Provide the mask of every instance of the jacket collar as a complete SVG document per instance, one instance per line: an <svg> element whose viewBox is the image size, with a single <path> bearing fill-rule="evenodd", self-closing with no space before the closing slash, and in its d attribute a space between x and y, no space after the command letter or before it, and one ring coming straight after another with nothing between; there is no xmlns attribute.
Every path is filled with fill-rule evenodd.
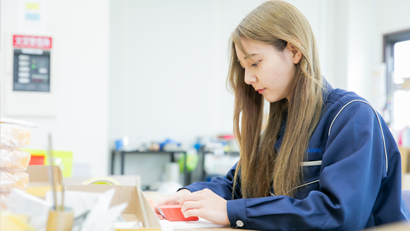
<svg viewBox="0 0 410 231"><path fill-rule="evenodd" d="M321 119L325 112L324 107L333 89L333 88L329 83L323 76L323 87L324 85L322 92L322 110L320 119ZM288 114L286 113L282 121L281 126L281 127L278 134L278 138L274 146L277 151L278 153L283 140L285 129L286 129L287 117Z"/></svg>
<svg viewBox="0 0 410 231"><path fill-rule="evenodd" d="M323 77L322 76L323 80L323 88L324 86L322 93L322 102L323 100L322 108L323 110L323 107L326 103L330 95L333 90L333 88L327 80Z"/></svg>

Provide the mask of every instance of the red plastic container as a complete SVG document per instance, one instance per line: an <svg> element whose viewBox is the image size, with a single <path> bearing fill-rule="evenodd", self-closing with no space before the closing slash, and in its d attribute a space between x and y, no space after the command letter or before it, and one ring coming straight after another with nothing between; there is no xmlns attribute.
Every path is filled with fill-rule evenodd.
<svg viewBox="0 0 410 231"><path fill-rule="evenodd" d="M158 210L165 219L169 221L196 221L200 219L197 217L191 217L185 218L181 211L181 205L161 205L157 207L158 209Z"/></svg>
<svg viewBox="0 0 410 231"><path fill-rule="evenodd" d="M30 160L29 165L44 165L44 156L42 156L32 155Z"/></svg>

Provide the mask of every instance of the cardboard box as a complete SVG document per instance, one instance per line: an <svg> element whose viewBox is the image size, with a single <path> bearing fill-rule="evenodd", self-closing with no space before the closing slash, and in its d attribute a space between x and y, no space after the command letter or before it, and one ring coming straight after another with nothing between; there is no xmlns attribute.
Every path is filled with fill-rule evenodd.
<svg viewBox="0 0 410 231"><path fill-rule="evenodd" d="M400 154L401 154L402 174L403 173L408 173L410 170L410 162L409 164L410 159L409 157L410 153L410 149L402 147L403 146L398 146Z"/></svg>
<svg viewBox="0 0 410 231"><path fill-rule="evenodd" d="M49 176L49 170L50 166L38 165L31 165L30 167L29 165L26 171L29 175L29 184L28 188L26 192L34 196L36 196L44 199L47 191L52 190L52 187L50 183ZM54 174L53 174L56 178L57 187L57 191L61 191L63 180L62 172L58 166L52 166L52 167Z"/></svg>
<svg viewBox="0 0 410 231"><path fill-rule="evenodd" d="M410 88L410 78L403 78L404 82L403 84L402 82L402 89L405 90L409 90Z"/></svg>
<svg viewBox="0 0 410 231"><path fill-rule="evenodd" d="M124 220L128 222L136 221L137 222L141 222L144 224L144 228L152 230L161 230L161 228L156 215L149 203L141 191L135 186L129 186L107 185L66 185L66 190L89 192L94 192L101 193L106 191L112 188L115 188L115 193L111 202L110 206L114 206L126 202L128 203L128 205L121 215Z"/></svg>
<svg viewBox="0 0 410 231"><path fill-rule="evenodd" d="M139 188L135 186L105 185L67 185L65 188L66 190L101 193L115 187L115 193L111 202L111 206L117 205L125 202L129 203L121 215L126 222L141 222L145 225L143 230L161 230L161 228L156 215L149 203ZM27 193L41 198L45 198L46 192L52 189L50 184L48 170L49 172L49 166L34 165L29 167L26 171L29 175L29 185ZM56 175L57 190L61 191L63 180L62 172L58 166L53 166L54 177ZM135 179L134 177L134 182L139 183Z"/></svg>

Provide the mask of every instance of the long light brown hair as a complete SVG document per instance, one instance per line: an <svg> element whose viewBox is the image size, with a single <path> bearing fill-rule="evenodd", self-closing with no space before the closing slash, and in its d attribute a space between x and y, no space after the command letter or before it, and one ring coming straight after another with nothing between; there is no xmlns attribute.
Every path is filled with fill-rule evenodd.
<svg viewBox="0 0 410 231"><path fill-rule="evenodd" d="M234 133L240 148L241 154L234 180L234 188L238 182L238 172L241 171L239 181L243 197L248 198L269 196L272 185L276 195L294 196L296 192L295 188L300 184L303 174L301 165L310 139L319 120L322 106L322 96L323 82L321 74L317 44L311 28L306 18L295 6L283 1L267 1L247 15L240 23L231 35L230 46L230 66L227 80L227 84L235 96L234 123ZM241 38L272 44L279 51L283 51L289 42L302 53L302 58L296 66L295 76L293 78L289 100L285 99L270 104L267 126L261 136L261 128L263 120L264 97L257 93L252 87L244 82L244 70L239 64L235 49L235 45L250 59L252 59L241 43ZM287 112L287 120L285 132L279 153L275 150L274 145L277 140L282 121Z"/></svg>

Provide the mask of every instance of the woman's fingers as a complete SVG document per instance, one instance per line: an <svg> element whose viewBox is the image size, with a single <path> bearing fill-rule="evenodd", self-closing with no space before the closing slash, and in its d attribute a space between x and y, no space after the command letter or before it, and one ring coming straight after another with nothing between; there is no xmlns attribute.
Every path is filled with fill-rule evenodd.
<svg viewBox="0 0 410 231"><path fill-rule="evenodd" d="M198 209L203 208L203 203L198 201L187 201L183 204L182 204L181 208L181 212L184 214L187 210Z"/></svg>
<svg viewBox="0 0 410 231"><path fill-rule="evenodd" d="M191 194L192 193L188 190L181 190L177 192L166 197L161 200L160 200L153 204L156 213L160 213L159 212L157 208L160 205L178 205L180 204L180 200L183 195L187 194Z"/></svg>
<svg viewBox="0 0 410 231"><path fill-rule="evenodd" d="M194 192L196 193L185 194L182 196L179 202L182 206L186 201L196 201L203 200L204 198L202 194L200 193L198 193Z"/></svg>
<svg viewBox="0 0 410 231"><path fill-rule="evenodd" d="M183 214L185 218L192 217L203 217L202 214L203 209L192 209L188 210L184 212L183 213Z"/></svg>
<svg viewBox="0 0 410 231"><path fill-rule="evenodd" d="M227 213L227 201L223 198L216 194L210 189L206 189L192 193L189 195L184 195L181 200L183 202L182 205L185 209L181 210L185 217L197 216L208 220L218 224L228 225L230 224Z"/></svg>

